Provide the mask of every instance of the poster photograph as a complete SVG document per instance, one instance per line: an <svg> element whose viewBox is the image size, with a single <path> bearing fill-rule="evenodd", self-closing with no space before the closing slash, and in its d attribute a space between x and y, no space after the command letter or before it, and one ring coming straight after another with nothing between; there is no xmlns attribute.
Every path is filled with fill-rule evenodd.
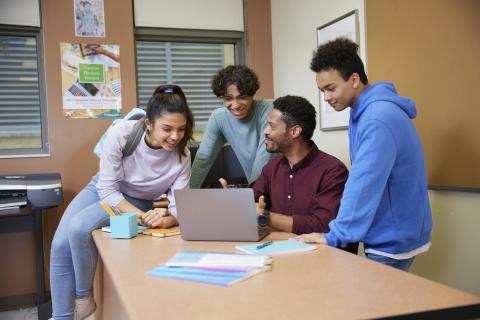
<svg viewBox="0 0 480 320"><path fill-rule="evenodd" d="M75 37L105 37L104 3L104 0L74 0L75 31Z"/></svg>
<svg viewBox="0 0 480 320"><path fill-rule="evenodd" d="M71 118L100 118L117 117L121 116L121 93L120 70L120 54L118 45L94 44L81 44L74 42L72 43L60 43L61 65L63 108L65 116Z"/></svg>

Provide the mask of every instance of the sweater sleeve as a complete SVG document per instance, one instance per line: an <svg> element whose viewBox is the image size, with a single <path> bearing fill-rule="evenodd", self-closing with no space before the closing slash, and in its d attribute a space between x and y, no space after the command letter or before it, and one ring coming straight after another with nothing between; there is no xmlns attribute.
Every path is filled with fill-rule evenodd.
<svg viewBox="0 0 480 320"><path fill-rule="evenodd" d="M104 143L102 156L100 160L99 180L96 185L100 199L104 200L111 206L115 206L125 198L120 191L119 183L123 180L124 176L122 160L122 149L126 141L125 130L127 137L129 132L123 124L111 127Z"/></svg>
<svg viewBox="0 0 480 320"><path fill-rule="evenodd" d="M175 217L177 217L177 213L175 200L174 195L175 190L185 189L189 188L189 182L191 175L191 164L190 166L191 160L189 152L186 159L182 159L183 163L182 169L173 183L170 187L167 192L167 197L169 201L168 209L171 214Z"/></svg>
<svg viewBox="0 0 480 320"><path fill-rule="evenodd" d="M270 153L266 150L265 141L265 137L264 133L266 128L268 125L268 115L271 109L271 100L264 100L263 103L267 103L269 107L265 109L262 115L259 119L260 122L257 127L260 131L258 135L259 137L258 144L254 159L250 176L247 179L249 183L255 181L262 171L264 167L274 155Z"/></svg>
<svg viewBox="0 0 480 320"><path fill-rule="evenodd" d="M358 134L357 150L353 160L349 178L346 184L337 218L329 223L330 231L325 235L328 245L338 247L344 247L349 243L362 241L373 221L382 197L396 157L396 148L394 139L389 129L381 122L377 120L367 120Z"/></svg>
<svg viewBox="0 0 480 320"><path fill-rule="evenodd" d="M293 215L293 225L292 232L296 234L302 234L306 233L319 232L323 233L329 230L328 223L337 217L337 214L344 189L345 183L348 177L348 171L342 163L333 167L327 171L318 188L316 195L314 196L311 213L310 215Z"/></svg>
<svg viewBox="0 0 480 320"><path fill-rule="evenodd" d="M192 166L190 185L191 188L200 188L210 169L217 157L226 141L217 122L215 110L209 119L199 148L195 156L194 162Z"/></svg>

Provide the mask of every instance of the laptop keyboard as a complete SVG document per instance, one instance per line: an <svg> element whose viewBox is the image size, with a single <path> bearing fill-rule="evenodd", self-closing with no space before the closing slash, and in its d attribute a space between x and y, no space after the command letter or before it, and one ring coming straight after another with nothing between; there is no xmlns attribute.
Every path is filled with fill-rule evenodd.
<svg viewBox="0 0 480 320"><path fill-rule="evenodd" d="M266 229L262 228L261 230L260 227L258 231L259 239L260 240L267 236L270 232Z"/></svg>

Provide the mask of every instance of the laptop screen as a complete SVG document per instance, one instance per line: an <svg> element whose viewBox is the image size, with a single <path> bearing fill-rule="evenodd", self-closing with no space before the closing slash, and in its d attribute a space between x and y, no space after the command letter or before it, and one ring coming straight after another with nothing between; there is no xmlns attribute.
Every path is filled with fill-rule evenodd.
<svg viewBox="0 0 480 320"><path fill-rule="evenodd" d="M259 237L254 197L253 190L249 188L243 189L191 189L175 190L174 194L177 210L177 217L180 227L182 238L186 240L223 241L258 241Z"/></svg>

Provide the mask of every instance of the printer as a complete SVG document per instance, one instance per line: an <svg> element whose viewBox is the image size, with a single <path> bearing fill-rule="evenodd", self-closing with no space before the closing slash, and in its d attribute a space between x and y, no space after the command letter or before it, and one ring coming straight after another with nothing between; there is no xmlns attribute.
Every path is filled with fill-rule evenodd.
<svg viewBox="0 0 480 320"><path fill-rule="evenodd" d="M20 207L27 206L32 209L39 209L51 207L63 204L63 193L60 174L56 173L48 173L44 174L9 175L0 175L0 215L18 213Z"/></svg>

